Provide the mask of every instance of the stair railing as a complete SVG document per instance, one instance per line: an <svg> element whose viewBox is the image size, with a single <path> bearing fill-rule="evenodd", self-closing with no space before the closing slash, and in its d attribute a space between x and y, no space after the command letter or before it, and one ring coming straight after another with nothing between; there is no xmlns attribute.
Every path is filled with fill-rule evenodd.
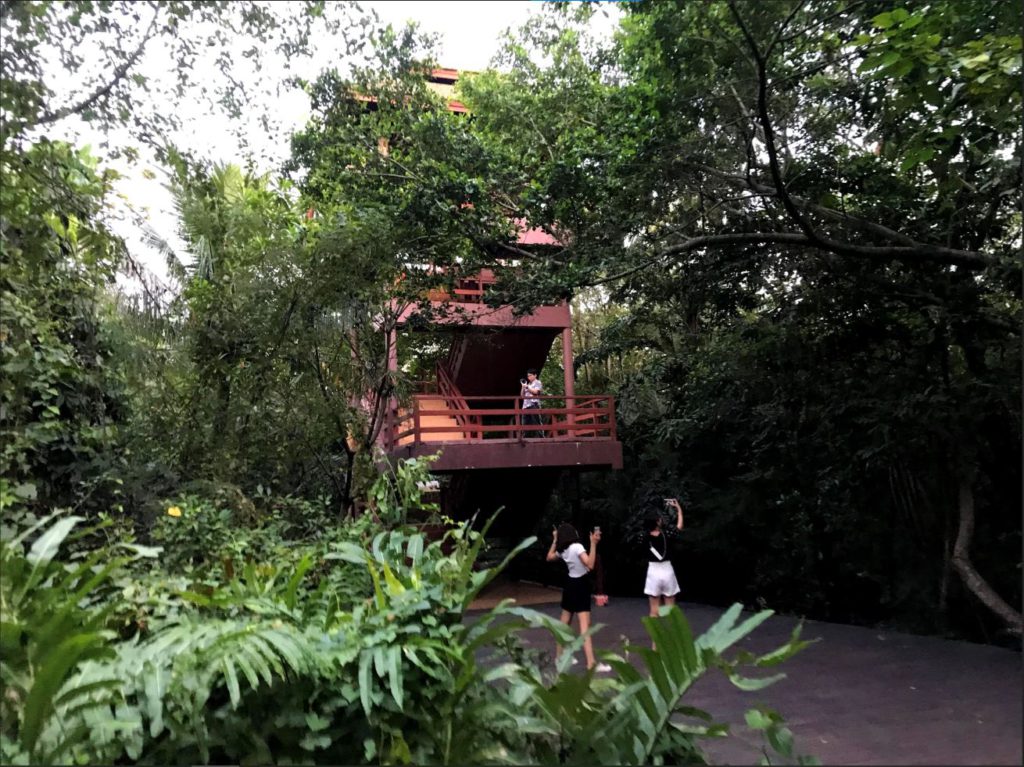
<svg viewBox="0 0 1024 767"><path fill-rule="evenodd" d="M438 393L442 396L458 424L464 426L480 426L479 418L472 411L467 401L454 383L446 367L438 362L437 369ZM479 430L468 430L469 439L480 439L482 435Z"/></svg>

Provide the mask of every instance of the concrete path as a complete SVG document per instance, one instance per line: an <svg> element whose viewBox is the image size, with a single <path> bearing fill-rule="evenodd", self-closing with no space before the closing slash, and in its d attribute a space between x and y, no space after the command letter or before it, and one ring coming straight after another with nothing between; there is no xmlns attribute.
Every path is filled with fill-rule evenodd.
<svg viewBox="0 0 1024 767"><path fill-rule="evenodd" d="M704 741L713 762L724 764L757 764L762 756L759 736L744 725L743 712L761 702L781 713L794 733L798 753L815 755L824 765L1022 765L1022 659L1020 653L989 646L888 632L853 626L807 621L801 636L820 640L781 666L787 678L755 694L738 691L721 673L714 672L696 684L687 703L706 709L718 720L733 723L730 738ZM595 639L597 648L619 649L623 637L636 644L649 642L639 619L648 612L646 599L613 598L609 605L592 611L593 622L605 625ZM797 620L777 615L763 624L741 646L753 652L764 652L785 642ZM696 635L706 630L723 611L719 608L683 603L682 607ZM529 645L547 646L547 634L530 631L524 638ZM535 608L557 617L558 604L533 604Z"/></svg>

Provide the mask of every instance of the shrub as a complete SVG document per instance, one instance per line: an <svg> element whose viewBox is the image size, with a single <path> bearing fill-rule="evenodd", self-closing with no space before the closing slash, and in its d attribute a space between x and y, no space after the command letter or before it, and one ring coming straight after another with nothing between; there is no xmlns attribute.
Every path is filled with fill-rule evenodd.
<svg viewBox="0 0 1024 767"><path fill-rule="evenodd" d="M771 667L803 647L797 636L767 656L723 655L769 615L763 612L737 624L739 605L695 640L677 607L644 624L660 650L625 648L640 657L644 674L618 655L606 654L619 676L606 679L566 673L564 665L552 679L527 652L506 653L522 628L541 627L572 648L581 642L559 621L507 602L469 621L467 606L508 560L492 570L474 569L485 535L464 523L432 543L412 528L370 533L366 521L352 526L347 538L326 541L279 564L249 562L215 584L164 578L165 591L142 627L123 640L110 630L113 615L143 603L126 598L123 588L97 590L101 584L125 584L126 562L106 546L76 565L56 560L58 546L80 520L71 517L52 522L26 552L27 533L2 543L4 650L2 669L5 690L0 747L5 761L216 763L645 763L677 759L702 761L698 738L723 734L727 727L681 702L694 681L709 670L719 668L741 689L759 689L775 680L742 677L740 666ZM792 757L792 741L777 715L759 710L747 718L766 732L769 742ZM364 591L341 595L332 568L359 568L369 578ZM158 568L141 580L152 601L160 575ZM310 576L319 566L329 569L317 579Z"/></svg>
<svg viewBox="0 0 1024 767"><path fill-rule="evenodd" d="M232 510L196 495L187 495L167 503L163 513L154 524L151 533L152 540L164 547L163 562L165 567L173 572L186 567L205 566L218 562L235 534L235 528L232 522Z"/></svg>

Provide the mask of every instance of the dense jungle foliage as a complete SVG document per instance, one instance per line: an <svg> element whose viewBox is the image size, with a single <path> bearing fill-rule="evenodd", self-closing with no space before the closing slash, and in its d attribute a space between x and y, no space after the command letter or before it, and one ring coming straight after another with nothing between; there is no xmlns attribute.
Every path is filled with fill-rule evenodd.
<svg viewBox="0 0 1024 767"><path fill-rule="evenodd" d="M908 4L867 3L639 4L630 7L616 46L595 49L566 21L560 28L540 23L506 49L511 75L482 74L465 88L482 126L530 170L521 205L565 235L560 270L537 268L521 279L541 295L576 290L579 391L616 391L627 478L596 477L583 485L583 504L597 518L617 518L620 534L634 533L639 511L667 495L684 494L690 511L680 567L689 597L718 603L736 596L819 617L1018 644L1021 594L1021 187L1019 10L997 1ZM618 584L640 583L638 568L624 555L608 571L627 575Z"/></svg>
<svg viewBox="0 0 1024 767"><path fill-rule="evenodd" d="M389 402L407 396L418 369L388 371L399 314L447 278L410 265L493 267L502 277L493 299L522 309L566 297L574 302L577 392L614 392L626 458L623 473L567 481L540 524L570 516L575 501L614 544L604 548L606 582L614 593L638 595L642 581L633 547L644 512L678 494L687 510L678 563L686 600L733 604L1001 643L1019 642L1021 624L1021 44L1018 11L999 0L940 0L923 6L890 0L753 0L621 3L622 21L612 40L593 39L586 24L596 7L558 3L510 36L492 70L460 79L470 117L453 114L423 80L431 46L413 29L381 27L354 7L320 2L8 2L0 10L0 758L6 763L656 763L702 761L701 739L728 729L686 702L685 693L703 673L720 669L742 690L759 690L775 677L747 678L742 667L774 667L804 646L799 638L754 658L734 647L769 611L741 620L738 605L700 638L677 609L644 623L659 649L624 647L611 679L555 668L516 637L525 627L579 643L543 614L507 605L468 615L467 606L500 568L485 568L486 522L442 519L423 493L430 461L385 468L374 451ZM273 79L302 89L313 114L277 173L255 173L244 156L209 158L198 134L182 132L181 104L209 100L231 117L245 117L250 90ZM113 232L115 158L151 155L168 170L184 250L138 221L140 234L167 263L174 289L160 293L137 255ZM767 759L801 762L791 735L774 712L751 709L746 726L764 733ZM277 64L300 59L326 34L346 66L307 77ZM562 245L545 254L510 246L515 218L552 232ZM107 147L71 141L62 125L106 130ZM165 82L140 73L140 63L153 50L168 58ZM545 381L560 378L560 350L544 369ZM418 524L427 518L445 531L433 538Z"/></svg>

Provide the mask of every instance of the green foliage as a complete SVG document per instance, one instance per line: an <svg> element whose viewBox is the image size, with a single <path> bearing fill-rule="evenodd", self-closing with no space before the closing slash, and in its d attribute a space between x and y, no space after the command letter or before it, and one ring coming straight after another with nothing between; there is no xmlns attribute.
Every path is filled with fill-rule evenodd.
<svg viewBox="0 0 1024 767"><path fill-rule="evenodd" d="M900 170L908 171L924 163L948 192L955 191L956 160L961 153L989 153L997 144L996 136L1011 135L1017 129L1012 113L1020 107L1021 36L1009 33L1016 18L1010 9L981 2L959 2L910 11L900 6L872 17L872 28L856 37L854 43L864 46L865 56L857 70L887 84L879 135L897 139L898 145L886 148L888 156L901 157ZM989 159L979 155L973 161L985 165Z"/></svg>
<svg viewBox="0 0 1024 767"><path fill-rule="evenodd" d="M125 404L121 382L111 366L102 319L103 289L112 282L122 254L122 245L97 219L113 174L99 171L96 160L85 150L76 150L66 144L43 141L24 153L0 152L0 170L4 177L0 198L0 373L0 472L22 498L42 508L88 504L92 495L109 499L117 488L113 472L122 465L118 451L118 423Z"/></svg>
<svg viewBox="0 0 1024 767"><path fill-rule="evenodd" d="M642 672L624 657L606 656L618 677L600 681L563 674L550 687L535 679L523 678L527 690L519 697L532 696L549 721L557 725L558 739L548 744L558 749L541 758L546 764L557 760L571 764L637 764L706 763L696 738L725 736L729 725L714 722L710 713L684 704L682 699L695 681L713 667L722 670L736 687L749 691L763 689L785 675L749 679L738 672L743 665L761 668L776 666L808 644L799 640L799 626L787 644L759 657L742 651L735 660L727 660L723 654L770 616L770 611L759 612L736 625L742 607L734 605L700 637L694 638L685 617L677 607L663 608L658 618L644 618L644 626L659 650L628 645L625 652L640 655ZM779 734L783 725L777 715L766 713L780 730L771 732L770 745L781 755L793 757L792 742Z"/></svg>
<svg viewBox="0 0 1024 767"><path fill-rule="evenodd" d="M405 513L410 510L433 513L439 512L438 503L423 501L429 483L434 481L429 472L429 465L439 457L435 455L420 459L404 459L383 471L370 487L368 499L374 510L385 524L406 523ZM385 463L384 456L379 456L379 463Z"/></svg>
<svg viewBox="0 0 1024 767"><path fill-rule="evenodd" d="M172 571L186 565L191 566L216 562L230 540L234 529L231 509L210 505L198 496L186 496L168 505L165 514L158 519L151 533L153 540L165 549L164 565Z"/></svg>
<svg viewBox="0 0 1024 767"><path fill-rule="evenodd" d="M4 41L0 82L0 109L5 114L0 140L5 149L73 117L110 133L127 127L131 141L162 150L169 134L182 127L181 113L168 105L188 99L237 118L262 88L254 84L242 85L240 81L259 73L268 62L287 73L290 62L309 52L313 32L338 32L347 13L319 0L307 0L273 13L258 2L181 2L139 3L121 0L67 4L30 0L5 4L0 13L0 27ZM165 55L169 78L149 77L140 71L155 48ZM243 56L209 56L209 50L221 50L230 44L245 46ZM137 160L138 146L115 145L112 152ZM264 131L276 123L269 114L260 121ZM63 71L75 73L73 78L61 77Z"/></svg>
<svg viewBox="0 0 1024 767"><path fill-rule="evenodd" d="M678 608L644 623L660 649L625 648L641 655L645 675L619 656L609 656L620 677L601 680L561 672L550 682L524 652L508 658L502 650L524 628L543 628L572 649L580 644L558 620L506 603L471 619L465 612L474 598L513 556L534 541L528 538L496 570L474 570L486 534L464 524L451 530L442 541L427 542L420 532L404 529L376 532L364 547L351 540L333 542L321 561L361 567L372 582L345 606L331 579L306 584L318 565L312 553L295 554L285 568L252 562L217 585L186 591L162 576L169 600L123 639L110 629L131 596L120 584L128 557L112 557L113 548L103 546L75 564L57 553L80 518L46 519L2 543L4 652L2 669L5 692L0 746L6 761L213 763L229 762L420 763L642 763L682 757L703 762L697 737L725 734L725 725L695 726L679 724L676 714L710 721L710 716L680 703L693 681L712 668L722 669L740 689L759 689L775 680L743 678L740 666L771 667L801 649L796 632L789 643L763 656L723 654L769 616L764 612L737 624L738 604L706 633L694 641ZM772 713L771 741L781 753L793 753L780 720Z"/></svg>
<svg viewBox="0 0 1024 767"><path fill-rule="evenodd" d="M588 506L615 532L630 533L652 499L681 493L691 496L682 573L699 600L730 601L737 595L828 620L882 621L991 639L990 622L980 628L968 590L950 579L959 482L970 484L987 516L974 549L987 579L1017 604L1020 522L1006 510L1019 508L1020 341L1018 176L1019 40L1010 35L1018 13L1005 4L946 2L920 7L822 2L631 2L615 39L600 43L585 31L586 10L557 9L511 36L501 55L511 72L468 78L462 88L482 138L499 146L519 176L514 203L531 224L562 226L564 248L546 258L525 259L510 287L512 297L528 306L572 293L577 296L579 391L615 389L627 467L625 481L593 478ZM625 556L608 570L638 579Z"/></svg>
<svg viewBox="0 0 1024 767"><path fill-rule="evenodd" d="M58 551L82 517L56 515L39 520L15 535L8 528L0 538L0 569L4 574L0 588L0 678L4 690L0 706L0 750L6 763L55 763L64 761L69 753L89 736L85 728L64 726L64 717L73 710L81 715L113 697L120 681L110 674L97 676L84 685L72 682L79 665L113 656L115 650L109 645L113 635L104 625L111 606L97 602L98 591L109 582L111 574L130 559L126 556L114 556L114 551L101 548L70 562L58 558Z"/></svg>

